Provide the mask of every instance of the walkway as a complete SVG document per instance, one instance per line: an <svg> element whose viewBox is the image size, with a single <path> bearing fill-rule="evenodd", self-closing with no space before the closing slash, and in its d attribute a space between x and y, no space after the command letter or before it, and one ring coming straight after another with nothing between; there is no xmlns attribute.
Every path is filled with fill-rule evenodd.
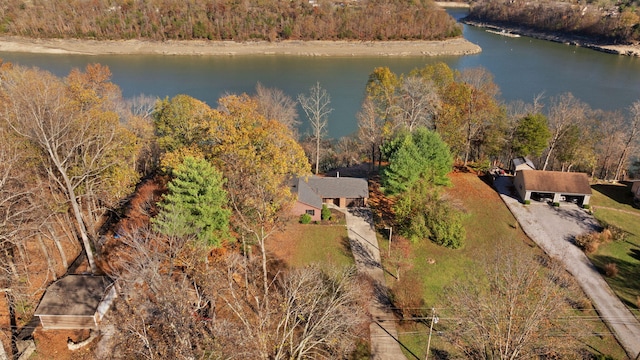
<svg viewBox="0 0 640 360"><path fill-rule="evenodd" d="M614 293L591 262L581 250L573 244L573 240L576 235L590 231L598 226L594 218L585 211L575 205L569 204L555 208L545 203L540 203L532 201L530 205L523 205L508 189L512 186L511 177L503 176L496 179L495 186L503 200L515 217L526 234L533 240L550 256L562 262L566 270L573 275L596 309L631 359L636 359L640 354L640 323Z"/></svg>
<svg viewBox="0 0 640 360"><path fill-rule="evenodd" d="M395 324L394 315L389 309L390 305L386 293L384 274L381 264L381 259L373 223L371 211L367 208L355 208L345 212L341 209L345 214L350 244L355 260L358 271L369 275L374 282L376 296L368 307L372 317L370 328L372 359L383 360L407 360L401 350Z"/></svg>

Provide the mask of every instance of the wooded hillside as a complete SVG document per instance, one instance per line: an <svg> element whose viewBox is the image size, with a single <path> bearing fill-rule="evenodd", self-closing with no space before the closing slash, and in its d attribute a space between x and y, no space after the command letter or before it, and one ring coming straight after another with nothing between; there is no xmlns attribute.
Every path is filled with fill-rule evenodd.
<svg viewBox="0 0 640 360"><path fill-rule="evenodd" d="M177 0L37 0L26 2L19 0L7 0L0 7L0 33L30 37L59 38L124 39L140 38L157 40L186 39L233 40L237 41L258 40L276 41L285 39L316 40L348 39L359 40L433 40L459 36L462 30L451 17L430 0L423 0L414 2L373 0L338 2L330 0L308 1L250 0L246 1L216 0L212 1L198 0L181 1Z"/></svg>
<svg viewBox="0 0 640 360"><path fill-rule="evenodd" d="M634 1L630 1L615 3L604 1L595 2L591 1L584 2L570 1L549 1L545 0L535 1L513 0L481 0L474 4L467 19L469 20L527 27L538 31L567 34L573 36L587 37L592 41L598 41L610 43L633 43L640 40L640 14Z"/></svg>

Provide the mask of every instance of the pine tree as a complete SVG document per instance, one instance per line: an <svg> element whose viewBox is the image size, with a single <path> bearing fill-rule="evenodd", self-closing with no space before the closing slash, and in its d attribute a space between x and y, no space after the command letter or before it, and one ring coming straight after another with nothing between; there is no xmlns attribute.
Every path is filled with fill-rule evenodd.
<svg viewBox="0 0 640 360"><path fill-rule="evenodd" d="M227 194L223 187L224 179L221 173L205 160L192 157L185 157L184 162L173 171L174 178L168 185L169 192L165 196L160 204L161 209L158 215L154 220L156 230L166 235L183 237L193 235L200 241L210 246L219 246L222 241L229 237L229 225L230 211L227 207Z"/></svg>

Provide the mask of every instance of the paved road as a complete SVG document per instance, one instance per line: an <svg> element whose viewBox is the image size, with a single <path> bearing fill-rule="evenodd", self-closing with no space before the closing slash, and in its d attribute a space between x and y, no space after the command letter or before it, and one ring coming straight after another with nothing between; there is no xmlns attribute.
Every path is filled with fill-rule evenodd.
<svg viewBox="0 0 640 360"><path fill-rule="evenodd" d="M630 358L635 360L640 354L640 323L613 292L597 270L586 256L572 241L575 236L598 228L596 220L584 210L573 204L563 204L559 207L553 207L547 204L533 201L530 205L524 205L515 197L511 195L508 188L512 183L511 177L504 176L497 178L495 185L503 200L516 218L525 233L541 247L548 255L561 261L565 267L575 278L595 307L602 318L609 327Z"/></svg>
<svg viewBox="0 0 640 360"><path fill-rule="evenodd" d="M350 243L358 271L369 275L375 283L376 295L375 299L370 303L369 310L372 316L370 328L372 359L383 360L407 360L401 350L396 329L395 322L389 320L395 317L389 309L390 305L386 295L384 274L381 262L379 250L370 210L365 208L357 208L345 212Z"/></svg>

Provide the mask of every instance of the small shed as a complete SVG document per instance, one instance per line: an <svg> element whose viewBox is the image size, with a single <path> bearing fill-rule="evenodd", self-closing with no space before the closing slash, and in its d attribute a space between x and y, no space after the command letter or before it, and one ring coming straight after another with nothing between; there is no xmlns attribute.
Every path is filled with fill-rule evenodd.
<svg viewBox="0 0 640 360"><path fill-rule="evenodd" d="M524 202L533 198L544 199L548 198L555 203L565 200L569 201L573 200L580 205L588 205L592 194L588 176L584 173L568 172L546 171L518 170L514 179L514 185L519 195Z"/></svg>
<svg viewBox="0 0 640 360"><path fill-rule="evenodd" d="M536 170L535 166L531 160L526 157L519 157L512 159L512 160L510 169L512 174L515 174L517 171L522 170Z"/></svg>
<svg viewBox="0 0 640 360"><path fill-rule="evenodd" d="M35 316L39 316L43 329L97 329L98 325L116 297L116 290L111 279L106 276L78 275L68 275L52 284L48 287L35 312Z"/></svg>

